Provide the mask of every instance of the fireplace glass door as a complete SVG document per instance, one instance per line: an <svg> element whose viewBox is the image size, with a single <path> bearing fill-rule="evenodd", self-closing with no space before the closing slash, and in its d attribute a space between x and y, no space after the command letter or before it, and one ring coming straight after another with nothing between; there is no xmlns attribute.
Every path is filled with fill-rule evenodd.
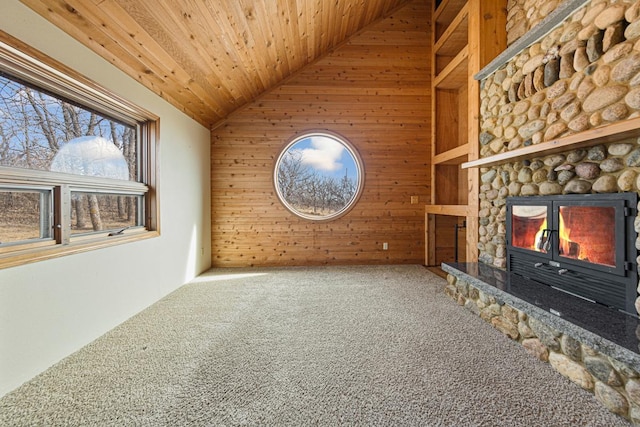
<svg viewBox="0 0 640 427"><path fill-rule="evenodd" d="M541 255L548 254L552 252L550 233L551 221L549 214L550 210L550 204L539 204L535 205L525 204L514 205L511 210L511 243L513 247L536 252Z"/></svg>
<svg viewBox="0 0 640 427"><path fill-rule="evenodd" d="M610 206L559 206L559 225L558 229L559 249L559 256L573 260L582 261L605 266L616 267L616 248L615 241L616 235L615 208Z"/></svg>

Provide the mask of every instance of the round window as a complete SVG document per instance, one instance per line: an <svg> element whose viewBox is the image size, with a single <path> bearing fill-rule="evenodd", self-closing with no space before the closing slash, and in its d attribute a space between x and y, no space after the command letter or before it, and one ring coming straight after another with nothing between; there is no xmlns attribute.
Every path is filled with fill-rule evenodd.
<svg viewBox="0 0 640 427"><path fill-rule="evenodd" d="M363 170L361 161L356 151L346 140L334 134L322 132L306 133L296 138L286 145L279 156L275 166L274 175L275 188L279 198L286 208L300 217L312 220L326 220L336 218L346 213L357 201L363 186Z"/></svg>

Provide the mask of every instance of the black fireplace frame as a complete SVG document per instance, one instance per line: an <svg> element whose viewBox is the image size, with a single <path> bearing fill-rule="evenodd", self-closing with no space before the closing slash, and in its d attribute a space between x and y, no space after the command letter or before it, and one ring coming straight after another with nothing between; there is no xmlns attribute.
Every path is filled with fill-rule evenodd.
<svg viewBox="0 0 640 427"><path fill-rule="evenodd" d="M506 241L507 245L507 267L508 271L590 301L608 306L637 316L635 304L638 283L636 237L634 223L637 213L638 193L619 193L517 197L507 197ZM615 211L615 245L616 255L615 266L606 266L564 257L559 252L558 226L560 206L596 206L613 207ZM528 206L546 206L549 222L551 250L546 253L512 246L512 206Z"/></svg>

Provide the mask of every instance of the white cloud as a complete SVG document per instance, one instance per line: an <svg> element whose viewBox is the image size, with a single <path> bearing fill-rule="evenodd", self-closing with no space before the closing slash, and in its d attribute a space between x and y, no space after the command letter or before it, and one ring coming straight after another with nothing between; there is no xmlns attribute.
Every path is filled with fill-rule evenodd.
<svg viewBox="0 0 640 427"><path fill-rule="evenodd" d="M330 172L337 171L343 168L343 164L339 162L345 149L345 147L339 142L326 137L319 136L310 138L311 142L310 143L311 147L301 150L303 164L307 165L315 169Z"/></svg>

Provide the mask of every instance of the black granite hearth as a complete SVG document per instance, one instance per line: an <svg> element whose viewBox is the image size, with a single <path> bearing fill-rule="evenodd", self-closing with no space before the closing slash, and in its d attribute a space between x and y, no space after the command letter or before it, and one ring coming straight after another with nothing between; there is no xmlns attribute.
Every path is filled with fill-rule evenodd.
<svg viewBox="0 0 640 427"><path fill-rule="evenodd" d="M480 263L444 263L442 267L444 271L466 282L487 294L545 323L559 331L576 339L606 355L625 363L640 373L640 341L637 336L640 332L640 319L602 305L593 303L520 276Z"/></svg>

